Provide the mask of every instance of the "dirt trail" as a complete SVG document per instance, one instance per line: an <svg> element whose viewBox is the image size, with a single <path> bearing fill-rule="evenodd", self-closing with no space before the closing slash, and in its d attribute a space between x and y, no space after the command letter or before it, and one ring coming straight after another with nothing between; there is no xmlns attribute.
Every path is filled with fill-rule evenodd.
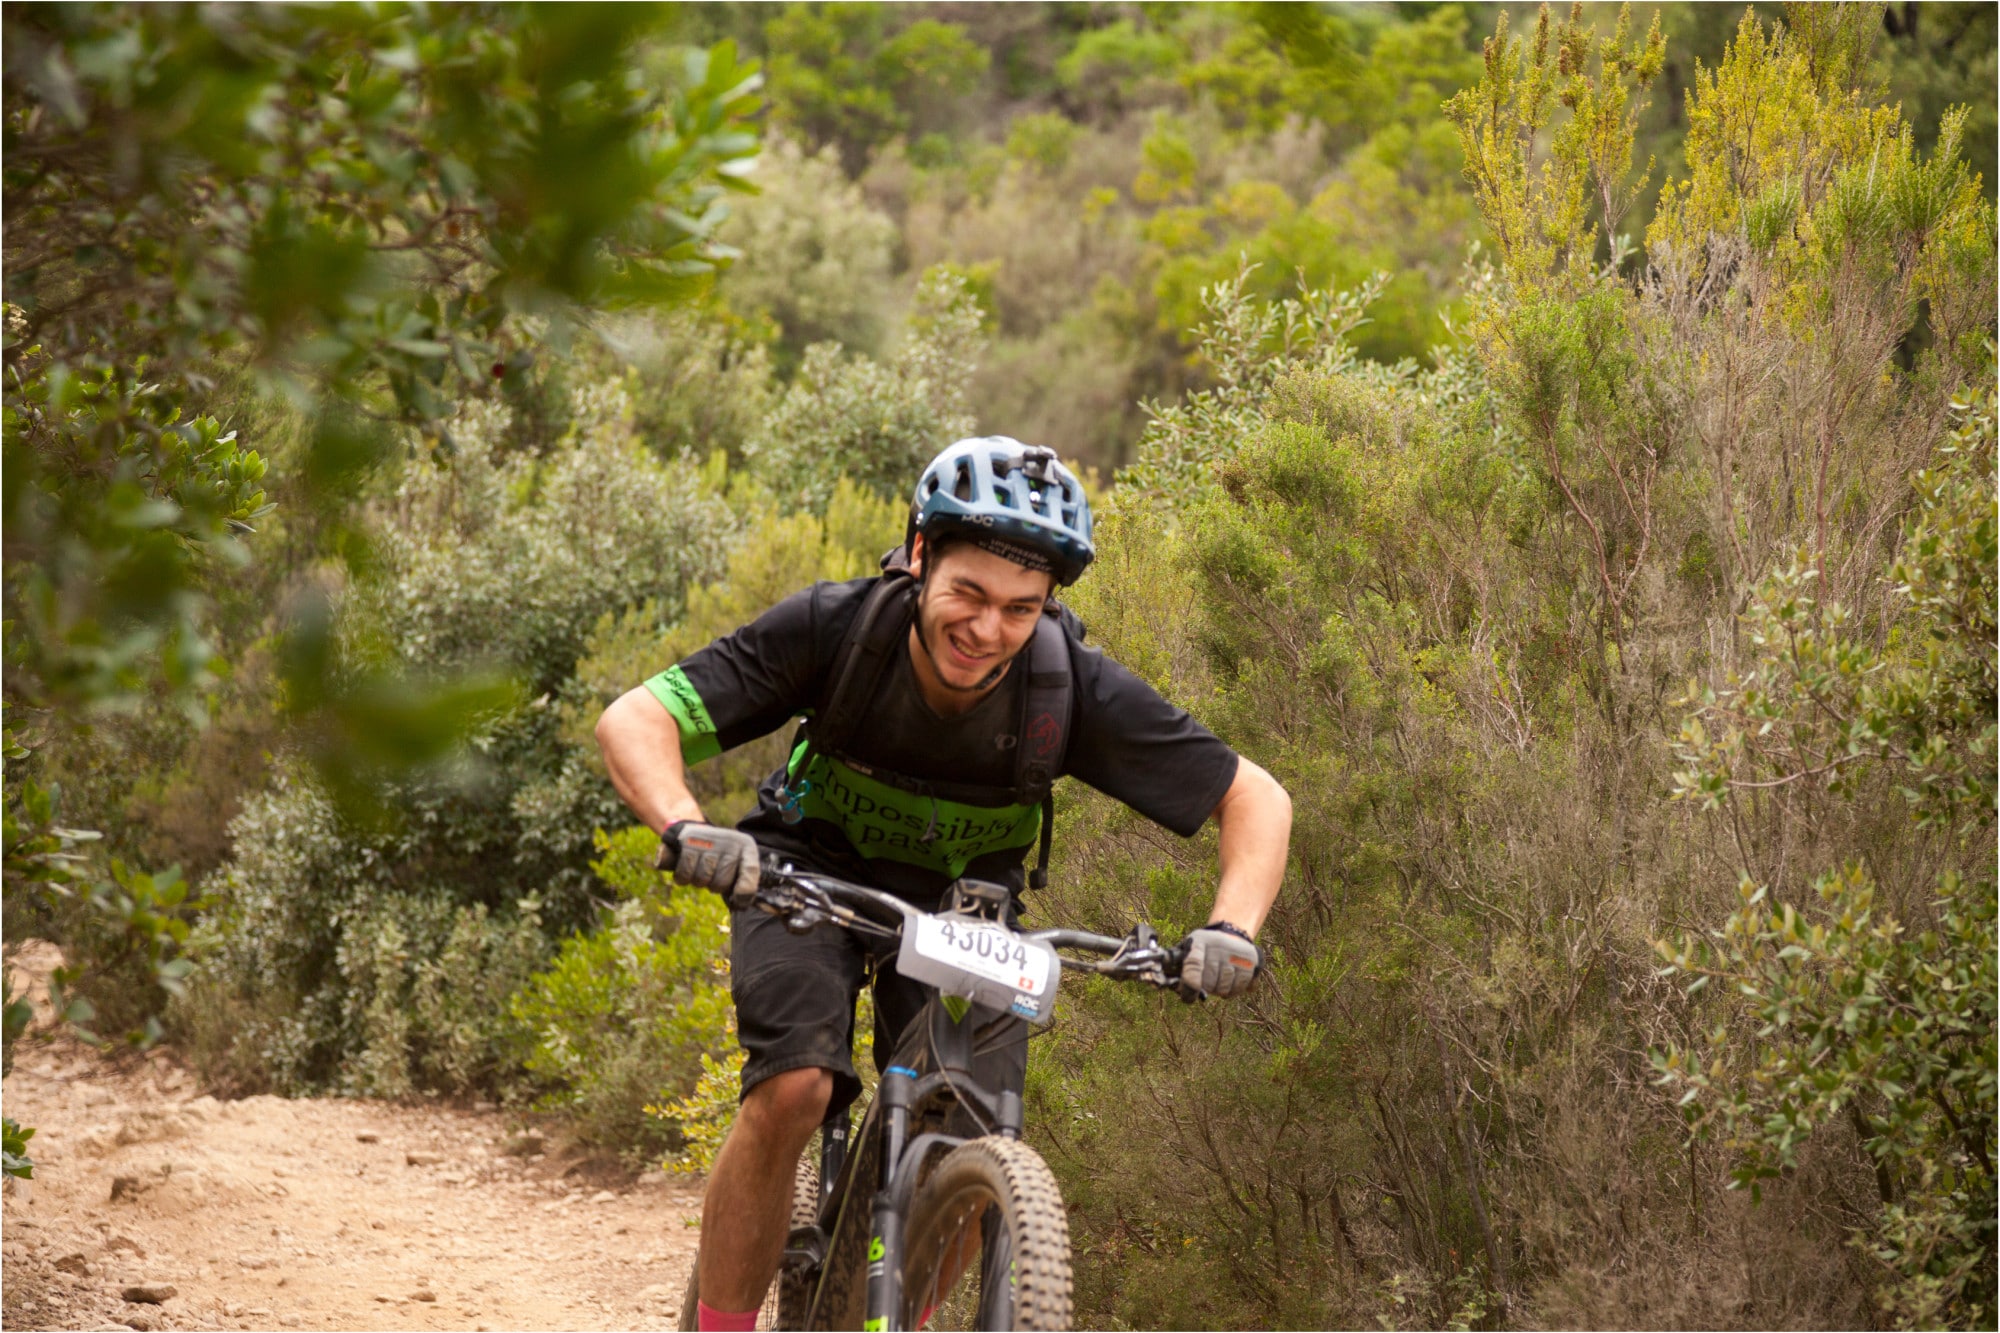
<svg viewBox="0 0 2000 1333"><path fill-rule="evenodd" d="M30 1147L38 1168L33 1182L9 1181L0 1213L5 1329L671 1329L697 1242L700 1182L652 1171L637 1179L591 1176L584 1165L531 1149L499 1114L342 1099L220 1101L204 1095L167 1053L112 1062L75 1043L22 1040L3 1089L6 1114L39 1130ZM173 1288L159 1305L129 1300L127 1287Z"/></svg>

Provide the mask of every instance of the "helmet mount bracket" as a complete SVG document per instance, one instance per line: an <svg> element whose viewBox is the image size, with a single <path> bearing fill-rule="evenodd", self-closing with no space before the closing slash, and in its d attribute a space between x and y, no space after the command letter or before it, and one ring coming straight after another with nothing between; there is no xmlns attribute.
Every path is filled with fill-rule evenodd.
<svg viewBox="0 0 2000 1333"><path fill-rule="evenodd" d="M1049 467L1057 462L1057 456L1053 450L1037 446L1026 447L1017 461L1012 462L1010 466L1018 469L1030 480L1038 484L1046 484L1049 479Z"/></svg>

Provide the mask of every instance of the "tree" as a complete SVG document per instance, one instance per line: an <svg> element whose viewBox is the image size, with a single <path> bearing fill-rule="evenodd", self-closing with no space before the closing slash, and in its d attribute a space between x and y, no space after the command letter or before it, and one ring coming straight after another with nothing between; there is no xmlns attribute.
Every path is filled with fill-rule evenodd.
<svg viewBox="0 0 2000 1333"><path fill-rule="evenodd" d="M927 18L899 26L891 10L877 5L837 2L821 4L789 4L765 25L764 36L769 54L775 110L780 120L803 137L812 149L835 145L849 176L859 175L871 152L902 133L947 130L963 95L984 82L991 57L957 25Z"/></svg>

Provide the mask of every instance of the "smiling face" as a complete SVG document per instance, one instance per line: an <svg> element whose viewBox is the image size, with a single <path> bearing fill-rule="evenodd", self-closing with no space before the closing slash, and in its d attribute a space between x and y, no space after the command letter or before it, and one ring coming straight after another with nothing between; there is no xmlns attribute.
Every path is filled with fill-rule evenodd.
<svg viewBox="0 0 2000 1333"><path fill-rule="evenodd" d="M1010 661L1031 639L1043 606L1054 587L1053 577L965 543L948 545L925 580L918 607L912 656L921 689L935 710L947 713L968 706L983 687L997 682L994 672ZM920 535L911 554L912 572L923 574L926 552Z"/></svg>

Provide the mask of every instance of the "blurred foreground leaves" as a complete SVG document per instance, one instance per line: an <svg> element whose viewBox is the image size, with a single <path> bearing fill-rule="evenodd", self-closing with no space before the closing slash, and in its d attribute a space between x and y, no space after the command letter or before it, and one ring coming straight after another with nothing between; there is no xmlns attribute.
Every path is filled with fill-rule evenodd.
<svg viewBox="0 0 2000 1333"><path fill-rule="evenodd" d="M451 445L441 420L467 397L531 395L544 356L595 310L686 299L729 254L712 236L758 145L746 125L761 78L725 41L706 51L670 47L657 6L219 6L56 5L9 8L5 17L4 389L7 895L84 893L127 942L71 968L118 967L142 955L164 993L179 984L188 902L176 876L119 870L103 885L72 848L84 837L58 824L59 792L36 781L36 752L89 730L95 719L169 701L196 717L228 668L206 630L216 580L247 561L269 498L270 444L243 439L216 414L231 405L277 401L303 425L283 487L335 563L324 583L368 575L368 544L348 518L365 479L392 458L403 424ZM329 591L298 596L278 634L287 719L342 805L364 811L372 776L438 760L517 689L503 678L416 680L342 660L333 647Z"/></svg>

